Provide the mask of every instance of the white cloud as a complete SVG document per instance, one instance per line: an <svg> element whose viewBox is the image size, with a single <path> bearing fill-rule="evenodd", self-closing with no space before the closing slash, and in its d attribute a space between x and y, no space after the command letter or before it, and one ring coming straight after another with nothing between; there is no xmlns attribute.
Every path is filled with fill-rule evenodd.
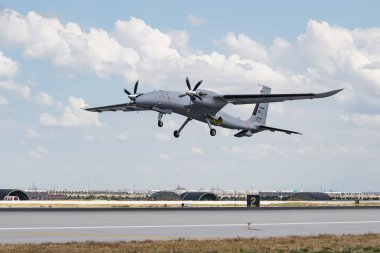
<svg viewBox="0 0 380 253"><path fill-rule="evenodd" d="M53 97L48 94L44 92L42 92L37 94L36 93L35 98L36 102L42 105L48 106L52 106L54 104Z"/></svg>
<svg viewBox="0 0 380 253"><path fill-rule="evenodd" d="M147 58L152 60L157 59L169 57L174 57L178 56L178 52L170 47L171 43L171 37L168 35L161 32L157 29L155 29L148 25L142 20L137 18L131 17L129 21L124 21L118 20L115 25L114 35L118 42L125 47L136 49L143 58Z"/></svg>
<svg viewBox="0 0 380 253"><path fill-rule="evenodd" d="M93 141L95 138L96 137L90 134L86 134L84 137L85 139L89 141Z"/></svg>
<svg viewBox="0 0 380 253"><path fill-rule="evenodd" d="M160 154L159 157L161 160L169 160L170 158L170 156L166 154Z"/></svg>
<svg viewBox="0 0 380 253"><path fill-rule="evenodd" d="M271 145L262 143L258 143L253 145L253 146L248 148L244 148L239 146L234 146L222 147L222 151L227 154L232 155L243 155L246 159L250 160L251 159L256 159L260 157L267 157L272 148ZM278 152L276 151L277 156L278 155L283 155Z"/></svg>
<svg viewBox="0 0 380 253"><path fill-rule="evenodd" d="M191 51L191 50L188 46L189 39L189 35L188 32L181 30L172 30L167 33L170 38L171 38L171 42L170 46L174 49L176 49L180 54L185 56L190 55Z"/></svg>
<svg viewBox="0 0 380 253"><path fill-rule="evenodd" d="M25 132L24 135L26 138L54 138L55 136L55 134L53 133L46 134L38 132L38 131L32 128L25 128L24 131Z"/></svg>
<svg viewBox="0 0 380 253"><path fill-rule="evenodd" d="M379 128L380 126L380 115L378 114L368 114L354 113L350 115L342 115L339 117L342 122L346 123L350 123L350 122L358 126L365 128Z"/></svg>
<svg viewBox="0 0 380 253"><path fill-rule="evenodd" d="M255 62L263 62L266 67L274 72L268 72L268 76L278 76L277 80L272 78L273 83L265 83L277 88L288 90L292 86L297 89L306 91L308 90L321 91L331 88L346 88L345 92L339 96L342 103L353 102L353 98L359 97L364 87L369 88L373 95L380 91L380 70L377 66L380 58L380 47L378 41L380 34L380 29L360 29L350 30L330 25L326 22L311 20L308 24L305 33L300 35L295 43L291 44L282 38L276 38L271 47L266 48L244 34L236 35L232 33L227 34L220 43L225 46L230 54L238 54L240 58ZM354 88L351 87L354 82Z"/></svg>
<svg viewBox="0 0 380 253"><path fill-rule="evenodd" d="M339 117L341 121L346 123L350 121L350 117L346 115L342 115Z"/></svg>
<svg viewBox="0 0 380 253"><path fill-rule="evenodd" d="M8 90L22 96L25 99L29 100L30 98L30 88L27 86L22 86L18 85L12 81L11 80L9 81L0 81L0 87L6 90Z"/></svg>
<svg viewBox="0 0 380 253"><path fill-rule="evenodd" d="M352 156L361 156L366 155L369 153L367 149L364 147L356 145L357 146L349 145L332 145L330 146L324 146L320 147L320 152L332 156L330 155L337 156L335 155Z"/></svg>
<svg viewBox="0 0 380 253"><path fill-rule="evenodd" d="M317 152L311 147L304 147L300 148L296 148L295 150L292 151L296 154L301 155L306 155L311 154Z"/></svg>
<svg viewBox="0 0 380 253"><path fill-rule="evenodd" d="M277 117L281 115L284 115L284 104L282 103L272 103L271 105L270 103L269 110L271 114L275 114L276 116Z"/></svg>
<svg viewBox="0 0 380 253"><path fill-rule="evenodd" d="M167 134L161 133L157 133L155 136L156 139L160 141L169 141L171 139Z"/></svg>
<svg viewBox="0 0 380 253"><path fill-rule="evenodd" d="M88 106L82 98L69 97L68 100L69 105L63 108L63 113L60 117L56 117L51 115L47 113L40 114L40 123L45 126L73 127L87 127L94 126L98 127L101 126L97 113L89 112L81 109Z"/></svg>
<svg viewBox="0 0 380 253"><path fill-rule="evenodd" d="M130 134L127 132L124 132L120 133L114 136L117 138L117 139L125 141L129 139L130 138Z"/></svg>
<svg viewBox="0 0 380 253"><path fill-rule="evenodd" d="M170 119L166 121L164 117L163 121L164 119L164 124L165 128L172 129L170 130L177 129L178 129L179 125L178 127L178 123L171 119Z"/></svg>
<svg viewBox="0 0 380 253"><path fill-rule="evenodd" d="M90 70L102 78L114 73L120 73L123 75L127 75L129 71L132 71L139 57L137 53L132 49L122 46L104 30L92 28L87 32L82 31L78 24L72 23L62 24L58 19L52 18L46 18L34 12L30 12L24 16L12 10L6 9L0 10L0 39L6 43L21 47L25 55L32 58L46 59L58 66L64 66L74 70Z"/></svg>
<svg viewBox="0 0 380 253"><path fill-rule="evenodd" d="M4 97L5 96L0 95L0 105L5 105L9 104L8 100Z"/></svg>
<svg viewBox="0 0 380 253"><path fill-rule="evenodd" d="M191 147L191 153L197 155L202 155L203 153L202 149L199 147L193 147L195 146Z"/></svg>
<svg viewBox="0 0 380 253"><path fill-rule="evenodd" d="M196 16L192 14L190 14L187 16L187 20L193 25L201 25L206 23L207 21L207 19Z"/></svg>
<svg viewBox="0 0 380 253"><path fill-rule="evenodd" d="M246 152L246 150L241 147L237 146L230 146L232 147L228 146L230 147L224 147L223 146L222 151L228 154L242 154Z"/></svg>
<svg viewBox="0 0 380 253"><path fill-rule="evenodd" d="M0 77L8 78L12 78L18 71L18 64L10 58L6 57L2 51L0 51Z"/></svg>
<svg viewBox="0 0 380 253"><path fill-rule="evenodd" d="M362 127L372 127L379 128L380 126L380 116L379 114L375 115L364 114L360 114L354 113L356 114L352 115L351 119L353 123Z"/></svg>
<svg viewBox="0 0 380 253"><path fill-rule="evenodd" d="M150 26L140 19L132 17L127 21L118 20L115 25L114 31L108 32L101 29L92 28L87 31L82 30L80 26L74 23L63 24L57 19L44 17L34 12L30 12L26 15L22 15L12 10L2 9L0 13L0 40L13 46L21 48L27 57L47 60L57 66L62 66L73 71L90 71L101 77L107 77L111 75L119 75L130 81L137 79L140 75L144 77L144 81L156 86L168 83L168 78L176 81L183 80L185 76L198 76L207 80L221 91L226 87L230 89L236 89L236 82L251 86L254 82L277 83L286 83L282 74L275 71L268 65L249 59L244 59L236 54L228 56L215 52L208 54L193 54L187 49L188 35L185 31L173 31L166 33ZM256 44L246 36L239 36L235 39L247 44L247 50L252 51L248 46ZM265 50L258 45L259 58L265 58ZM177 77L172 77L175 72Z"/></svg>
<svg viewBox="0 0 380 253"><path fill-rule="evenodd" d="M306 155L307 153L307 151L301 148L297 149L296 150L295 148L294 153L301 155Z"/></svg>
<svg viewBox="0 0 380 253"><path fill-rule="evenodd" d="M223 38L222 42L228 49L231 52L239 54L239 56L245 59L249 59L260 62L265 62L267 61L268 53L267 49L258 43L247 36L243 34L239 34L237 37L234 33L229 33Z"/></svg>
<svg viewBox="0 0 380 253"><path fill-rule="evenodd" d="M29 128L25 128L25 130L24 128L25 132L24 136L28 138L36 138L40 136L39 132L38 134L36 130Z"/></svg>
<svg viewBox="0 0 380 253"><path fill-rule="evenodd" d="M219 130L218 128L218 134L219 132L221 136L226 137L230 137L232 133L232 130L224 128L220 128Z"/></svg>
<svg viewBox="0 0 380 253"><path fill-rule="evenodd" d="M267 144L258 143L260 144L256 144L256 150L255 150L258 155L261 156L267 156L271 148L271 145Z"/></svg>
<svg viewBox="0 0 380 253"><path fill-rule="evenodd" d="M47 150L45 148L39 147L37 148L29 151L29 155L33 157L33 158L37 158L40 159L44 157L47 153Z"/></svg>

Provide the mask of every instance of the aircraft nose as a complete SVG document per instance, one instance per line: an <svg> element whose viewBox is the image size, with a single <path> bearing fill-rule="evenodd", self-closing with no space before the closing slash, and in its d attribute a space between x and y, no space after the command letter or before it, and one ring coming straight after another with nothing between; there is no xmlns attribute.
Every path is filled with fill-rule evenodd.
<svg viewBox="0 0 380 253"><path fill-rule="evenodd" d="M144 105L149 104L149 103L151 99L150 100L150 95L148 94L141 94L141 95L137 97L135 101L136 101L137 104L141 104Z"/></svg>

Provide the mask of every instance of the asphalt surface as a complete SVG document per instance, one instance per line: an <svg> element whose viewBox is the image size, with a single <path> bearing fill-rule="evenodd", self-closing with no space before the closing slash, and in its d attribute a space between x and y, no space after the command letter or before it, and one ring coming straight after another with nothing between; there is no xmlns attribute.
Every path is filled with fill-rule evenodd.
<svg viewBox="0 0 380 253"><path fill-rule="evenodd" d="M46 209L0 209L0 243L49 242L61 242L94 240L99 241L163 240L181 238L205 239L210 238L261 237L297 235L338 234L347 234L380 233L380 208L277 208L252 209L236 208L180 209Z"/></svg>

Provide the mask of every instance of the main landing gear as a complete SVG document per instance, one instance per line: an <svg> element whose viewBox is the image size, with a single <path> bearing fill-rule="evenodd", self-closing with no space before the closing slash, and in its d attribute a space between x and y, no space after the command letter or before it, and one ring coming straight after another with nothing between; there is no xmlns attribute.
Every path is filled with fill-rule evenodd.
<svg viewBox="0 0 380 253"><path fill-rule="evenodd" d="M184 127L185 127L188 122L192 120L191 118L187 118L186 120L179 129L174 131L173 133L174 137L178 138L180 135L180 133ZM205 120L208 125L210 129L210 134L211 136L215 136L216 134L216 129L212 128L211 124L208 118L206 117L205 116Z"/></svg>
<svg viewBox="0 0 380 253"><path fill-rule="evenodd" d="M187 118L186 120L179 129L174 131L173 133L174 137L178 138L180 135L180 133L184 127L185 127L188 122L192 120L191 118Z"/></svg>
<svg viewBox="0 0 380 253"><path fill-rule="evenodd" d="M205 115L205 120L208 125L210 129L210 134L211 136L215 136L216 134L216 129L212 128L211 124L208 117L206 116Z"/></svg>
<svg viewBox="0 0 380 253"><path fill-rule="evenodd" d="M158 116L158 127L162 127L163 125L162 116L163 118L163 113L159 113Z"/></svg>

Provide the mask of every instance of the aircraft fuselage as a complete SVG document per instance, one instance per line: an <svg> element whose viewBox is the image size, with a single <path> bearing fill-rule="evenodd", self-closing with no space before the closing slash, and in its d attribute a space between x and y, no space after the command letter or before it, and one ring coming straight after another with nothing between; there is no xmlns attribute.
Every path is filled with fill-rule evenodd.
<svg viewBox="0 0 380 253"><path fill-rule="evenodd" d="M136 98L135 101L136 105L146 106L152 108L162 108L184 116L193 119L203 122L206 122L206 118L208 118L210 123L214 125L232 129L256 129L250 123L232 115L222 111L221 109L228 103L215 97L219 94L208 90L198 89L197 92L202 98L202 100L198 99L192 99L188 96L181 96L185 93L160 90L146 93Z"/></svg>

